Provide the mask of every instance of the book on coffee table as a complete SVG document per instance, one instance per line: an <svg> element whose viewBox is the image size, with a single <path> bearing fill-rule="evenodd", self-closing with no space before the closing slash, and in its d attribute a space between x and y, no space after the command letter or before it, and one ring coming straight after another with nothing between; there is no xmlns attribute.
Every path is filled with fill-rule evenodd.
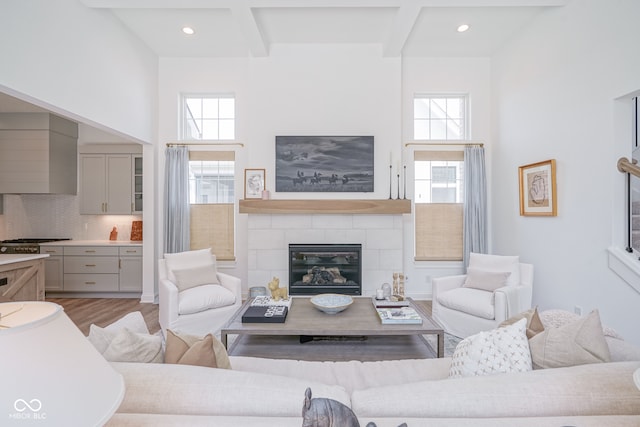
<svg viewBox="0 0 640 427"><path fill-rule="evenodd" d="M395 307L391 308L375 308L381 320L382 324L422 324L422 318L418 312L412 307Z"/></svg>
<svg viewBox="0 0 640 427"><path fill-rule="evenodd" d="M285 306L289 308L291 307L292 298L290 297L285 300L276 300L268 296L257 296L252 300L250 304L252 307L255 306L265 307L272 306Z"/></svg>
<svg viewBox="0 0 640 427"><path fill-rule="evenodd" d="M288 313L288 307L284 306L249 306L242 316L242 323L284 323Z"/></svg>
<svg viewBox="0 0 640 427"><path fill-rule="evenodd" d="M372 297L374 307L379 308L389 308L408 307L410 304L408 300L393 300L389 298L379 299Z"/></svg>

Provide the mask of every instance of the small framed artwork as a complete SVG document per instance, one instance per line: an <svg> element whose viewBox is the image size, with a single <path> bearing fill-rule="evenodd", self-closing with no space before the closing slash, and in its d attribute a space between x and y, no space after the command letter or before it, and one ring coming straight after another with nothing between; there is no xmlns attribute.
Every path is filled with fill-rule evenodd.
<svg viewBox="0 0 640 427"><path fill-rule="evenodd" d="M258 199L262 198L262 193L265 188L265 175L266 173L265 169L245 169L245 199Z"/></svg>
<svg viewBox="0 0 640 427"><path fill-rule="evenodd" d="M519 167L520 209L520 215L527 216L557 216L556 173L555 159L548 160Z"/></svg>

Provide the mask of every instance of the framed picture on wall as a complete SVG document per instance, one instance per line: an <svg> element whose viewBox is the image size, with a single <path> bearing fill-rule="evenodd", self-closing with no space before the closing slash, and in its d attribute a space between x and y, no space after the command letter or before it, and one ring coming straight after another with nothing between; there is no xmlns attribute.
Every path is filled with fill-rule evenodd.
<svg viewBox="0 0 640 427"><path fill-rule="evenodd" d="M275 146L276 150L276 184L275 191L280 192L374 192L374 136L276 136Z"/></svg>
<svg viewBox="0 0 640 427"><path fill-rule="evenodd" d="M527 216L557 216L556 174L555 159L548 160L519 167L520 209L520 215Z"/></svg>
<svg viewBox="0 0 640 427"><path fill-rule="evenodd" d="M265 177L266 173L265 169L245 169L245 199L258 199L262 198L262 192L265 188Z"/></svg>

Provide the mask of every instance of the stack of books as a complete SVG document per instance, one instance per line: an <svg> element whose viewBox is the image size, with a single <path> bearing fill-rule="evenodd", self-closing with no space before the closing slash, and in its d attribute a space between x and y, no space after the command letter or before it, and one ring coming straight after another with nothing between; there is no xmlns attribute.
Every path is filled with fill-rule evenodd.
<svg viewBox="0 0 640 427"><path fill-rule="evenodd" d="M403 302L407 304L396 306L383 305L381 301L374 298L373 303L376 310L381 320L382 324L423 324L422 318L418 312L413 308L409 306L408 301L397 301L396 303Z"/></svg>
<svg viewBox="0 0 640 427"><path fill-rule="evenodd" d="M242 316L242 323L284 323L291 305L291 298L284 300L275 300L268 296L259 296L254 298L247 309Z"/></svg>

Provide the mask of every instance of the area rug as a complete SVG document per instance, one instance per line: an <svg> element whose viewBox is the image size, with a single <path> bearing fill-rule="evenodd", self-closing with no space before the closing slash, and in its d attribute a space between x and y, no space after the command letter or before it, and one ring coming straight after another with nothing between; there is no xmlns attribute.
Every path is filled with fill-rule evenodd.
<svg viewBox="0 0 640 427"><path fill-rule="evenodd" d="M368 361L436 358L436 335L426 335L424 340L417 336L322 337L317 337L304 343L296 336L239 336L229 342L229 354L233 356L245 356L278 359L289 359L313 361L346 361L353 360ZM445 356L452 356L459 339L445 333Z"/></svg>
<svg viewBox="0 0 640 427"><path fill-rule="evenodd" d="M461 338L445 333L444 339L444 343L445 351L444 350L445 357L451 357L454 352L456 347L461 340ZM426 341L432 349L436 349L436 337L432 335L428 336L425 336Z"/></svg>

